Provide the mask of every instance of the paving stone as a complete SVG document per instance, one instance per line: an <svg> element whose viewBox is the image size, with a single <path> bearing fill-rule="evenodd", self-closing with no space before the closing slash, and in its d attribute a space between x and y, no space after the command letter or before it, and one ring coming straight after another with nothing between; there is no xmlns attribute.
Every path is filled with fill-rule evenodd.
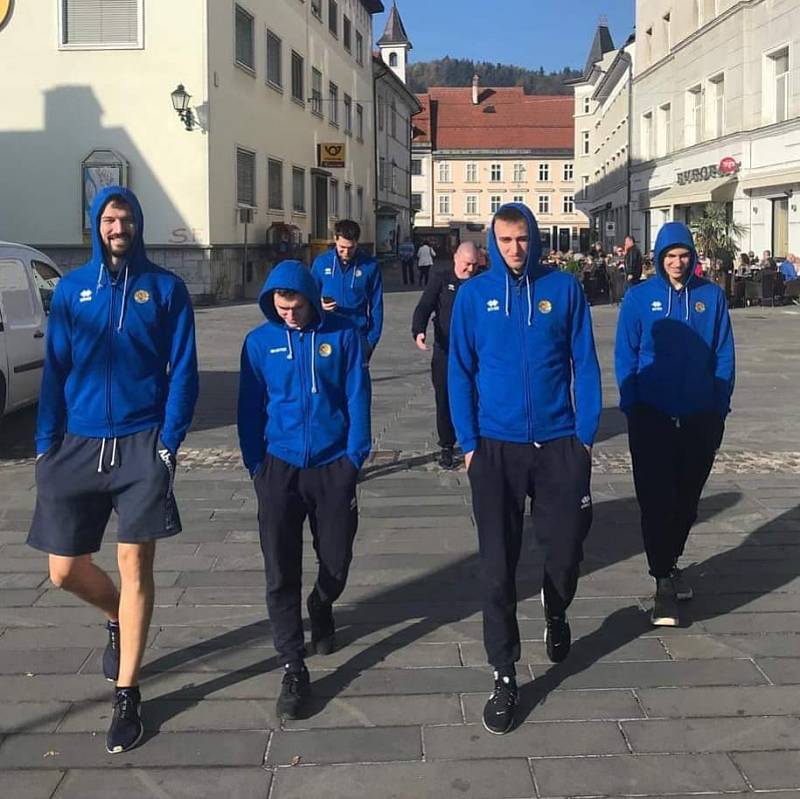
<svg viewBox="0 0 800 799"><path fill-rule="evenodd" d="M13 701L11 697L4 697L0 704L0 733L21 732L51 732L55 730L69 708L69 703L52 701L48 702L29 701L31 702Z"/></svg>
<svg viewBox="0 0 800 799"><path fill-rule="evenodd" d="M416 727L377 727L372 729L342 728L333 730L277 731L272 736L266 762L271 765L290 765L298 756L301 762L309 764L329 764L355 762L383 762L419 760L422 756L420 729Z"/></svg>
<svg viewBox="0 0 800 799"><path fill-rule="evenodd" d="M531 763L540 797L590 796L605 796L614 797L663 793L746 790L746 784L732 762L723 754L699 755L624 755L588 758L535 759Z"/></svg>
<svg viewBox="0 0 800 799"><path fill-rule="evenodd" d="M648 716L657 717L749 716L800 715L800 693L794 687L772 686L735 686L727 687L637 689L636 693Z"/></svg>
<svg viewBox="0 0 800 799"><path fill-rule="evenodd" d="M767 675L772 682L782 685L800 683L800 658L776 658L760 657L755 660L759 666Z"/></svg>
<svg viewBox="0 0 800 799"><path fill-rule="evenodd" d="M207 768L154 769L144 768L132 768L115 773L113 779L113 799L222 799L267 799L272 778L271 773L263 768L230 768ZM52 799L109 799L109 779L107 774L100 770L73 769L68 772Z"/></svg>
<svg viewBox="0 0 800 799"><path fill-rule="evenodd" d="M76 673L90 654L91 649L66 648L58 649L8 650L0 649L0 674L65 674Z"/></svg>
<svg viewBox="0 0 800 799"><path fill-rule="evenodd" d="M23 607L29 607L39 598L39 591L32 589L7 589L5 590L0 590L0 608Z"/></svg>
<svg viewBox="0 0 800 799"><path fill-rule="evenodd" d="M63 590L53 588L40 593L34 607L85 607L86 603L75 595ZM156 607L165 606L173 606L177 604L185 589L181 588L169 588L161 587L156 590L154 602Z"/></svg>
<svg viewBox="0 0 800 799"><path fill-rule="evenodd" d="M105 629L101 626L84 626L68 624L55 627L18 628L7 629L0 641L0 649L4 650L37 649L54 649L75 647L80 648L91 648L104 642L106 635ZM147 646L151 646L157 630L151 629L148 636Z"/></svg>
<svg viewBox="0 0 800 799"><path fill-rule="evenodd" d="M366 765L318 766L277 769L272 799L375 799L377 794L384 799L438 799L455 795L464 799L518 799L535 796L534 789L527 763L524 759L498 759L493 761L471 762L401 763Z"/></svg>
<svg viewBox="0 0 800 799"><path fill-rule="evenodd" d="M45 771L40 770L9 770L0 772L0 795L9 799L49 799L64 775L63 771Z"/></svg>
<svg viewBox="0 0 800 799"><path fill-rule="evenodd" d="M766 790L786 788L800 788L800 751L777 752L738 753L731 756L745 774L755 790ZM769 794L770 799L774 796Z"/></svg>

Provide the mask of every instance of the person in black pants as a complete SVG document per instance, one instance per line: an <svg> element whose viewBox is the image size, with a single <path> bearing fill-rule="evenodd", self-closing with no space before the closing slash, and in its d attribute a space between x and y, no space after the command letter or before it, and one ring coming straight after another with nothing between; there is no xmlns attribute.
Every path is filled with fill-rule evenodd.
<svg viewBox="0 0 800 799"><path fill-rule="evenodd" d="M238 416L238 428L243 460L253 480L258 502L259 531L267 581L266 599L278 659L285 669L277 707L278 718L300 718L310 691L310 678L304 662L305 652L301 610L301 591L303 523L307 517L319 565L317 578L307 603L311 629L311 651L327 655L335 649L335 628L332 606L345 588L358 521L356 486L358 473L370 450L370 382L362 338L356 323L343 315L323 312L319 287L307 268L300 261L283 261L270 273L258 302L267 321L248 334L242 351Z"/></svg>
<svg viewBox="0 0 800 799"><path fill-rule="evenodd" d="M483 630L488 662L494 669L494 689L484 708L483 725L492 733L503 734L513 727L517 693L514 667L521 654L516 608L516 571L521 549L524 513L527 497L533 498L534 529L545 554L542 588L547 654L554 663L564 660L570 649L571 635L566 613L576 591L583 546L593 516L590 486L591 450L602 410L600 374L587 301L578 282L570 274L541 265L540 233L532 212L521 203L503 205L494 217L488 237L490 270L463 285L456 298L451 324L448 380L451 410L458 440L464 452L478 534L483 586Z"/></svg>
<svg viewBox="0 0 800 799"><path fill-rule="evenodd" d="M477 271L479 260L479 250L473 242L464 242L457 248L452 269L435 271L430 282L426 287L414 311L412 322L412 335L418 348L422 351L430 350L426 342L426 330L430 319L433 314L434 344L431 365L431 374L435 395L438 442L440 449L439 463L442 468L452 468L454 464L453 451L456 439L450 412L447 384L447 368L450 323L453 304L459 287Z"/></svg>
<svg viewBox="0 0 800 799"><path fill-rule="evenodd" d="M672 222L661 227L654 250L656 276L630 289L622 303L617 330L615 357L621 409L626 412L636 494L641 510L641 525L650 574L657 581L651 621L656 626L677 626L680 620L678 601L691 599L693 592L677 564L696 518L699 500L721 442L734 384L735 364L734 344L725 294L720 287L693 274L698 259L690 230L682 223Z"/></svg>
<svg viewBox="0 0 800 799"><path fill-rule="evenodd" d="M627 235L624 241L624 266L626 279L625 292L632 286L641 282L643 267L642 253L638 247L633 236Z"/></svg>

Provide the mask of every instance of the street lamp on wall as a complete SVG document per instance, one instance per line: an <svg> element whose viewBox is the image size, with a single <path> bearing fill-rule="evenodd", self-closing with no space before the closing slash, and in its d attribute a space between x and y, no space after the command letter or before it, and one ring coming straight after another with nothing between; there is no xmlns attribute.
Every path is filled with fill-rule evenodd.
<svg viewBox="0 0 800 799"><path fill-rule="evenodd" d="M171 93L172 104L179 117L184 124L187 131L191 131L194 129L196 122L193 112L189 106L191 100L191 96L185 89L183 84L179 84L175 90Z"/></svg>

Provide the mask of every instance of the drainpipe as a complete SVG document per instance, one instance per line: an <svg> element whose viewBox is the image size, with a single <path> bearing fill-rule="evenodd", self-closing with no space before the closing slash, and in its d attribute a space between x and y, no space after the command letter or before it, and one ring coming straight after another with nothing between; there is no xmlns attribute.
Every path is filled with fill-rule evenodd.
<svg viewBox="0 0 800 799"><path fill-rule="evenodd" d="M626 235L632 235L632 204L631 181L632 152L633 136L633 60L627 52L621 55L627 64L628 72L628 138L626 172L627 202L627 226Z"/></svg>

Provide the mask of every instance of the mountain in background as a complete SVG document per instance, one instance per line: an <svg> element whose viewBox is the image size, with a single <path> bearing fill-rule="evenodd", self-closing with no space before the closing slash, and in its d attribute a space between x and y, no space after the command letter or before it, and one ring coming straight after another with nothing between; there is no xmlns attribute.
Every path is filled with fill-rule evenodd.
<svg viewBox="0 0 800 799"><path fill-rule="evenodd" d="M552 95L572 95L573 88L565 85L563 81L581 76L581 71L565 67L560 72L546 73L543 68L532 70L516 66L475 61L468 59L456 59L447 57L427 62L420 62L409 64L407 72L407 81L409 89L416 93L425 93L430 86L470 87L472 82L473 75L479 74L481 86L503 87L522 86L527 94Z"/></svg>

